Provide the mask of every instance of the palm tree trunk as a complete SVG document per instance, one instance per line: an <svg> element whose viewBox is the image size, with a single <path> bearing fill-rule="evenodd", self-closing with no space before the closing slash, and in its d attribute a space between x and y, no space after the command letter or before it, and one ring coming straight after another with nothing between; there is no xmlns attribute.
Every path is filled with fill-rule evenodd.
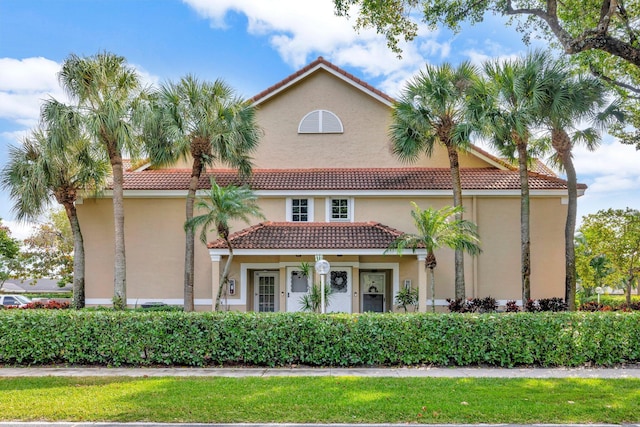
<svg viewBox="0 0 640 427"><path fill-rule="evenodd" d="M80 227L75 206L73 202L69 203L65 203L64 205L67 217L69 221L74 241L73 281L73 299L72 303L74 309L80 309L85 307L85 255L84 251L83 238Z"/></svg>
<svg viewBox="0 0 640 427"><path fill-rule="evenodd" d="M215 311L219 311L220 300L221 300L223 289L227 286L228 278L229 273L232 262L234 256L231 244L228 238L225 237L225 241L229 250L229 255L226 262L222 272L220 276L220 281L216 297L215 306Z"/></svg>
<svg viewBox="0 0 640 427"><path fill-rule="evenodd" d="M426 257L425 262L425 268L429 269L429 274L431 286L431 292L432 312L435 312L435 277L434 270L437 265L437 261L434 253L430 250L429 250Z"/></svg>
<svg viewBox="0 0 640 427"><path fill-rule="evenodd" d="M457 150L450 144L447 147L450 164L450 169L452 178L453 198L454 207L462 206L462 193L460 172L458 154ZM456 249L454 258L455 276L455 299L466 299L466 292L464 272L464 253L462 249ZM463 220L463 213L460 212L455 214L456 220Z"/></svg>
<svg viewBox="0 0 640 427"><path fill-rule="evenodd" d="M194 265L195 241L195 230L191 228L187 228L185 232L185 259L184 282L184 311L194 311L194 273L195 269ZM186 202L186 221L192 220L194 213L194 204L200 176L202 172L203 166L202 162L198 155L194 157Z"/></svg>
<svg viewBox="0 0 640 427"><path fill-rule="evenodd" d="M114 283L114 295L113 306L117 309L125 309L127 305L126 286L126 266L125 245L124 222L123 189L123 167L121 154L114 143L108 145L108 150L113 173L113 198L115 246Z"/></svg>
<svg viewBox="0 0 640 427"><path fill-rule="evenodd" d="M570 311L576 311L575 297L576 295L576 277L575 254L575 246L574 241L577 211L577 174L572 160L570 150L559 153L562 160L567 177L568 199L568 207L565 228L565 301Z"/></svg>
<svg viewBox="0 0 640 427"><path fill-rule="evenodd" d="M521 143L517 145L518 149L518 157L521 191L521 270L522 292L522 304L525 305L530 298L530 275L531 271L530 260L530 205L528 175L528 158L526 145Z"/></svg>
<svg viewBox="0 0 640 427"><path fill-rule="evenodd" d="M431 296L432 308L432 312L435 312L435 278L434 269L430 267L429 271L431 287Z"/></svg>

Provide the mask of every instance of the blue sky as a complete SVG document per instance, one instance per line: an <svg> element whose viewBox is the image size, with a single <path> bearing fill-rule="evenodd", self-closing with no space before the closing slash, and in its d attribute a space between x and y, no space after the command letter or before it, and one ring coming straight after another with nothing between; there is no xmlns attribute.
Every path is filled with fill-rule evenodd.
<svg viewBox="0 0 640 427"><path fill-rule="evenodd" d="M158 84L190 73L207 80L223 79L245 97L251 97L321 56L393 96L398 95L405 81L427 63L438 64L446 61L456 64L467 59L477 64L488 58L516 56L526 53L528 48L521 42L521 36L500 17L489 16L484 23L473 27L467 26L457 35L445 30L431 31L421 26L418 39L403 46L404 54L401 60L389 51L384 40L372 31L355 32L347 20L333 16L332 0L0 0L0 167L6 164L8 145L18 144L27 131L36 124L41 100L51 96L65 100L55 75L68 54L90 55L107 50L123 56L141 73L148 84ZM589 185L586 195L579 199L579 216L609 208L640 207L640 153L608 137L605 143L595 154L576 149L575 161L580 181ZM12 221L11 203L4 191L0 195L0 216L21 238L24 231Z"/></svg>

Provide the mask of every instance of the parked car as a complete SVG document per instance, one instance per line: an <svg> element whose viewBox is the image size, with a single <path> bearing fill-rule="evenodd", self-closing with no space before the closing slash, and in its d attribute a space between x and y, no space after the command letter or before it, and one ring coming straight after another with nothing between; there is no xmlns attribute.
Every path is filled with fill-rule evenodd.
<svg viewBox="0 0 640 427"><path fill-rule="evenodd" d="M8 295L0 295L0 306L7 307L17 307L21 308L32 302L30 298L20 295L15 294L11 295L7 294Z"/></svg>

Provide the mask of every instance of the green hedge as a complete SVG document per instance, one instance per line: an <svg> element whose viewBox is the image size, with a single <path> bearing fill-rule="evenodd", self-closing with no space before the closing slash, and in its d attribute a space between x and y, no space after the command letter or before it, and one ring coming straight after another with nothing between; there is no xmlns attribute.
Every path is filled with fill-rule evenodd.
<svg viewBox="0 0 640 427"><path fill-rule="evenodd" d="M479 364L501 366L535 365L550 366L608 365L640 362L640 313L523 313L501 314L392 314L320 315L309 313L210 313L16 310L0 311L0 363L12 365L67 364L120 366L139 365L209 366L243 364L265 366L284 366L295 364L318 366L412 365L425 364L466 366Z"/></svg>

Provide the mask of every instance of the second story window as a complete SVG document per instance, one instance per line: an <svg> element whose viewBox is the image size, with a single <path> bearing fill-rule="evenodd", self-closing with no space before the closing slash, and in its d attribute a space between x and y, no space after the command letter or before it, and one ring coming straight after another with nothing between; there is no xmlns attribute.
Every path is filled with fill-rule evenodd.
<svg viewBox="0 0 640 427"><path fill-rule="evenodd" d="M353 202L351 198L332 198L328 200L328 209L327 216L329 221L353 221Z"/></svg>
<svg viewBox="0 0 640 427"><path fill-rule="evenodd" d="M307 198L291 198L287 200L287 221L298 222L313 222L313 199Z"/></svg>
<svg viewBox="0 0 640 427"><path fill-rule="evenodd" d="M349 199L331 199L331 220L349 220Z"/></svg>
<svg viewBox="0 0 640 427"><path fill-rule="evenodd" d="M308 221L308 199L292 199L292 221L296 221L304 222Z"/></svg>

